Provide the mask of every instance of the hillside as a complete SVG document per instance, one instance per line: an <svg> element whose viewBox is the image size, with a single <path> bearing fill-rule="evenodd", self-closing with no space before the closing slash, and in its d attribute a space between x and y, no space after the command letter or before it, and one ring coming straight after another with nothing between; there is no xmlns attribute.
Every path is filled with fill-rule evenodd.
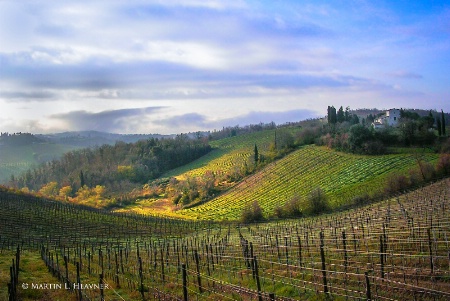
<svg viewBox="0 0 450 301"><path fill-rule="evenodd" d="M207 203L193 208L179 211L176 213L186 217L198 219L238 219L243 208L247 204L256 200L263 208L267 215L273 214L274 207L282 205L296 195L304 198L314 189L320 187L330 197L332 206L337 207L347 204L356 196L371 195L382 190L388 176L393 173L400 172L406 173L410 169L418 167L414 154L398 154L379 156L366 156L347 154L312 145L304 147L269 165L259 172L249 177L230 190ZM438 154L424 154L422 160L435 164L438 158Z"/></svg>
<svg viewBox="0 0 450 301"><path fill-rule="evenodd" d="M21 300L97 300L257 300L259 295L265 300L339 300L354 299L387 300L447 300L450 296L448 255L450 183L447 179L395 198L356 209L324 216L253 225L246 225L194 222L129 215L115 214L79 206L50 201L0 190L0 219L2 223L2 234L0 238L0 270L0 283L17 283L12 292ZM8 299L6 284L0 287L0 299ZM76 283L88 284L90 289L77 289ZM107 285L101 290L99 283ZM51 282L52 287L42 287Z"/></svg>
<svg viewBox="0 0 450 301"><path fill-rule="evenodd" d="M40 164L61 158L66 153L78 149L90 147L92 148L104 145L113 145L118 141L129 143L133 143L142 140L153 138L173 137L172 136L156 135L125 135L92 131L85 131L81 132L71 132L48 134L39 134L35 135L28 133L21 133L13 134L3 133L0 137L0 183L6 183L11 180L11 175L18 176L22 174L31 168L36 167Z"/></svg>
<svg viewBox="0 0 450 301"><path fill-rule="evenodd" d="M38 143L32 143L25 145L0 145L0 183L7 183L11 178L11 174L16 177L25 172L29 169L45 162L60 158L65 153L76 149L75 146L56 144L43 141Z"/></svg>
<svg viewBox="0 0 450 301"><path fill-rule="evenodd" d="M95 194L100 196L104 195L105 190L116 193L125 194L135 187L156 177L166 171L188 163L209 152L211 148L205 140L199 139L190 139L182 134L173 139L155 139L141 140L135 143L118 142L113 145L105 145L92 149L87 148L66 153L58 160L54 160L49 164L41 164L33 170L15 179L14 187L21 188L25 187L36 192L40 191L48 197L55 197L64 195L63 199L77 195L84 200L89 199L94 189L98 187L103 192Z"/></svg>
<svg viewBox="0 0 450 301"><path fill-rule="evenodd" d="M207 171L226 173L231 169L236 166L240 167L245 162L249 164L249 160L254 152L254 146L256 145L262 154L269 152L270 145L277 139L278 143L282 145L284 137L288 132L293 138L301 131L301 127L295 126L290 126L286 128L265 130L211 141L210 144L213 150L211 152L195 161L181 167L172 170L162 175L162 177L184 177L188 175L195 176L203 175Z"/></svg>

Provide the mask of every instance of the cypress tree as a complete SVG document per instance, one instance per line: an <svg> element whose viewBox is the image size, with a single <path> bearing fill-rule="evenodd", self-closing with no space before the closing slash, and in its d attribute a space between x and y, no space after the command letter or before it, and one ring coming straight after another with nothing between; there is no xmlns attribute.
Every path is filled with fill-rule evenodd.
<svg viewBox="0 0 450 301"><path fill-rule="evenodd" d="M83 174L82 169L80 172L79 178L80 176L80 187L84 187L85 183L84 175Z"/></svg>
<svg viewBox="0 0 450 301"><path fill-rule="evenodd" d="M444 136L446 135L446 131L445 116L443 110L441 110L441 119L442 135Z"/></svg>
<svg viewBox="0 0 450 301"><path fill-rule="evenodd" d="M277 138L276 131L275 129L274 138L274 142L275 150L277 150Z"/></svg>
<svg viewBox="0 0 450 301"><path fill-rule="evenodd" d="M341 106L338 111L337 114L337 122L341 123L345 121L345 117L343 107Z"/></svg>
<svg viewBox="0 0 450 301"><path fill-rule="evenodd" d="M331 118L330 120L331 116L330 112L331 114L331 108L332 107L328 106L327 111L327 120L328 124L332 123L330 122Z"/></svg>
<svg viewBox="0 0 450 301"><path fill-rule="evenodd" d="M256 166L259 160L259 155L258 150L256 145L255 143L254 150L254 161Z"/></svg>
<svg viewBox="0 0 450 301"><path fill-rule="evenodd" d="M331 106L330 109L330 114L329 112L330 118L330 123L332 124L336 124L337 120L337 116L335 107L333 106Z"/></svg>
<svg viewBox="0 0 450 301"><path fill-rule="evenodd" d="M436 118L436 126L438 131L438 135L441 136L442 136L442 131L441 122L440 118Z"/></svg>

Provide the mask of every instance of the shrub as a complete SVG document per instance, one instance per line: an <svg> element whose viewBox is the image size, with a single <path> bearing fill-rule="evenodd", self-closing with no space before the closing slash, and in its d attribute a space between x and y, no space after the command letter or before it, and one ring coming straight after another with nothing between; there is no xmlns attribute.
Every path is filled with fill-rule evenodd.
<svg viewBox="0 0 450 301"><path fill-rule="evenodd" d="M413 169L409 170L409 177L410 185L413 187L420 185L423 181L423 178L419 170L417 169Z"/></svg>
<svg viewBox="0 0 450 301"><path fill-rule="evenodd" d="M381 155L386 153L386 149L384 145L381 141L377 140L372 140L363 144L362 152L369 155Z"/></svg>
<svg viewBox="0 0 450 301"><path fill-rule="evenodd" d="M301 217L303 214L302 210L300 209L301 203L300 197L296 194L293 198L288 201L282 206L277 206L274 210L274 214L275 216L280 218L291 217Z"/></svg>
<svg viewBox="0 0 450 301"><path fill-rule="evenodd" d="M437 172L441 175L450 175L450 154L441 154L439 158L439 160L437 164Z"/></svg>
<svg viewBox="0 0 450 301"><path fill-rule="evenodd" d="M450 138L446 140L442 145L440 151L442 153L450 154Z"/></svg>
<svg viewBox="0 0 450 301"><path fill-rule="evenodd" d="M397 174L398 175L393 175L388 178L386 184L385 189L385 193L388 195L398 192L406 190L410 185L410 183L407 177L406 176Z"/></svg>
<svg viewBox="0 0 450 301"><path fill-rule="evenodd" d="M360 195L356 196L352 199L352 203L358 206L365 205L365 204L369 204L371 201L371 199L369 195L367 194L363 194L365 195Z"/></svg>
<svg viewBox="0 0 450 301"><path fill-rule="evenodd" d="M436 172L435 168L431 163L427 162L421 162L419 163L420 167L420 170L425 181L428 181L432 179L436 176Z"/></svg>
<svg viewBox="0 0 450 301"><path fill-rule="evenodd" d="M244 223L249 223L261 221L264 219L262 209L257 201L254 201L243 208L241 215L241 221Z"/></svg>
<svg viewBox="0 0 450 301"><path fill-rule="evenodd" d="M324 192L321 188L317 188L312 191L308 197L308 209L309 213L314 214L318 214L326 212L330 210L330 206L328 198Z"/></svg>
<svg viewBox="0 0 450 301"><path fill-rule="evenodd" d="M312 144L315 142L316 138L318 138L320 134L320 128L318 127L314 127L310 128L306 128L299 132L296 137L297 142L299 145L303 145Z"/></svg>

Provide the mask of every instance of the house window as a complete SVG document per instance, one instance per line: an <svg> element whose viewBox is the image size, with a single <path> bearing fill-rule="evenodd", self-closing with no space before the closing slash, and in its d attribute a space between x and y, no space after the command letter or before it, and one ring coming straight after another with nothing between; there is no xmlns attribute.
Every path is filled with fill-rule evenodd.
<svg viewBox="0 0 450 301"><path fill-rule="evenodd" d="M396 117L394 117L394 121L396 121Z"/></svg>

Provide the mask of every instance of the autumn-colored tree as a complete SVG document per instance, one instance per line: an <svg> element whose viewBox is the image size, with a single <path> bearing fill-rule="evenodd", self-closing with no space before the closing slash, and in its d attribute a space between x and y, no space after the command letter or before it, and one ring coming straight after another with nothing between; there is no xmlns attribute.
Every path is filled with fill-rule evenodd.
<svg viewBox="0 0 450 301"><path fill-rule="evenodd" d="M45 195L43 196L53 197L57 196L59 191L57 182L50 182L44 185L43 185L39 191L40 194Z"/></svg>
<svg viewBox="0 0 450 301"><path fill-rule="evenodd" d="M59 190L59 194L58 194L60 198L64 200L68 200L68 197L71 195L72 191L72 187L68 185L63 187Z"/></svg>

